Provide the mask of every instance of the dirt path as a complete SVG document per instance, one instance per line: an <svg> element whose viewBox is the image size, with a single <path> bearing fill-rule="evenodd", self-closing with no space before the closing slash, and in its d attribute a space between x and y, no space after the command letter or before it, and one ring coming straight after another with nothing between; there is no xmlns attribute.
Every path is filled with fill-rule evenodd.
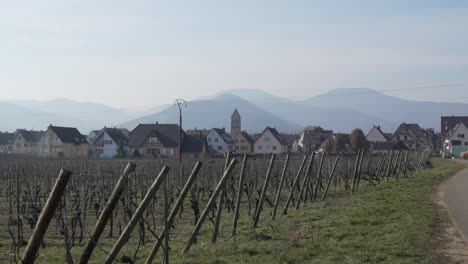
<svg viewBox="0 0 468 264"><path fill-rule="evenodd" d="M441 207L442 210L447 210L450 217L453 223L447 224L441 226L441 231L437 238L436 247L439 254L452 263L468 263L468 245L467 241L468 235L468 167L467 167L444 183L439 189L437 200L437 204ZM468 165L468 162L463 162L467 165Z"/></svg>

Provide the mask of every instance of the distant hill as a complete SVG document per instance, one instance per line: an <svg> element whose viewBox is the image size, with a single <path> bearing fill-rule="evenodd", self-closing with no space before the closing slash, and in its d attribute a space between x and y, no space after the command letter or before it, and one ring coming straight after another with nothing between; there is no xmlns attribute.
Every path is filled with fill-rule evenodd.
<svg viewBox="0 0 468 264"><path fill-rule="evenodd" d="M333 102L321 104L317 104L308 100L300 100L296 101L281 97L275 96L259 90L245 89L247 90L230 90L232 92L264 109L267 109L279 117L304 126L311 125L318 125L341 132L349 132L353 129L358 127L368 131L374 124L378 124L385 128L392 128L397 126L398 124L392 120L383 118L372 113L374 112L363 112L350 108L341 106Z"/></svg>
<svg viewBox="0 0 468 264"><path fill-rule="evenodd" d="M188 107L183 109L183 125L185 129L223 127L229 130L231 113L237 107L242 117L242 128L250 132L260 132L267 126L277 127L282 132L298 131L308 125L318 125L339 132L348 132L357 127L367 131L374 125L380 125L386 133L394 131L401 122L415 122L426 128L434 128L440 131L440 116L445 115L468 115L468 104L456 103L419 102L386 95L375 90L362 88L345 88L330 91L321 95L301 100L292 100L270 94L260 90L250 89L242 89L234 90L197 100L190 101ZM171 105L158 106L145 111L135 112L114 108L101 104L81 102L63 99L44 101L0 101L0 131L13 131L18 128L44 130L49 124L78 127L82 133L104 127L123 126L131 129L140 123L178 123L178 109Z"/></svg>
<svg viewBox="0 0 468 264"><path fill-rule="evenodd" d="M250 132L257 132L262 130L267 126L276 127L279 131L288 132L301 130L302 126L293 122L282 119L271 113L237 96L230 94L221 94L211 99L207 99L189 102L188 107L183 109L183 129L195 129L212 128L216 127L220 128L225 127L229 132L230 126L230 116L236 107L242 115L242 128ZM157 122L164 123L178 123L179 113L178 107L170 106L160 112L142 117L119 125L125 127L132 129L140 123L153 123Z"/></svg>
<svg viewBox="0 0 468 264"><path fill-rule="evenodd" d="M0 116L2 121L0 123L0 130L14 131L18 128L22 128L40 130L45 130L49 124L61 126L70 126L77 127L83 134L93 129L98 129L107 126L112 126L138 116L135 114L131 114L125 110L113 108L102 104L75 101L66 99L55 99L57 100L39 101L0 101Z"/></svg>
<svg viewBox="0 0 468 264"><path fill-rule="evenodd" d="M444 115L468 115L468 104L456 103L448 103L426 102L412 101L386 95L380 92L371 89L355 88L348 88L344 89L336 89L322 95L311 98L303 102L305 105L311 105L327 109L347 109L370 115L397 124L404 122L411 122L418 123L424 127L440 130L440 117ZM388 131L389 128L383 127ZM391 130L396 128L394 125Z"/></svg>

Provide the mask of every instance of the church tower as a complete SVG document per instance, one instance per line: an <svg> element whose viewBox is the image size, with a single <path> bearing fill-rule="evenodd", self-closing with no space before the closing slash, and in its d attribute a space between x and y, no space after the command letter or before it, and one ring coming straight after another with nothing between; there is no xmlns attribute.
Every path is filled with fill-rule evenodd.
<svg viewBox="0 0 468 264"><path fill-rule="evenodd" d="M231 134L241 133L241 117L237 109L238 108L236 108L233 113L231 117Z"/></svg>

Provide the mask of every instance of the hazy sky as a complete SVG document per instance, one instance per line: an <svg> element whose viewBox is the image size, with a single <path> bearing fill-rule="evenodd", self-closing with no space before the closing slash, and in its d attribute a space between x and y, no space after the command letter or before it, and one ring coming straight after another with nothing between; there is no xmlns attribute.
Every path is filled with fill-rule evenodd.
<svg viewBox="0 0 468 264"><path fill-rule="evenodd" d="M249 88L262 89L273 94L296 99L312 96L334 88L365 87L383 90L387 93L411 99L468 102L468 1L416 0L376 0L304 1L244 0L229 1L215 0L158 1L120 0L0 0L0 99L41 99L64 98L99 102L118 107L143 108L171 102L175 98L191 99L219 92L226 89ZM442 87L412 89L441 84L456 84Z"/></svg>

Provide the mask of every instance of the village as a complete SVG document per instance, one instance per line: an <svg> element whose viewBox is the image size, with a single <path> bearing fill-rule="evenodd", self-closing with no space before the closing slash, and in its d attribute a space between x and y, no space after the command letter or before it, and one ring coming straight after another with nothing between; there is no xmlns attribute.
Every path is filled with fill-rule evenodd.
<svg viewBox="0 0 468 264"><path fill-rule="evenodd" d="M340 144L338 152L349 145L350 134L339 133L317 126L307 126L302 131L295 133L280 133L275 127L267 127L262 131L252 134L242 130L242 117L236 108L231 117L231 127L229 132L224 128L182 130L178 124L162 124L157 122L150 124L140 124L131 131L124 128L104 128L92 131L86 135L82 134L77 128L56 126L51 124L43 131L38 131L23 129L18 129L13 133L4 132L0 133L0 153L9 155L44 158L90 158L94 159L113 158L154 158L177 159L184 157L191 158L201 158L221 156L229 152L240 154L250 153L254 154L309 153L321 150L327 141L334 141L335 146ZM396 150L414 150L431 149L433 153L447 158L459 157L461 153L468 150L468 116L442 116L441 121L441 132L437 134L433 128L423 128L415 123L403 123L393 132L386 131L378 125L374 125L365 135L370 151L374 153Z"/></svg>

